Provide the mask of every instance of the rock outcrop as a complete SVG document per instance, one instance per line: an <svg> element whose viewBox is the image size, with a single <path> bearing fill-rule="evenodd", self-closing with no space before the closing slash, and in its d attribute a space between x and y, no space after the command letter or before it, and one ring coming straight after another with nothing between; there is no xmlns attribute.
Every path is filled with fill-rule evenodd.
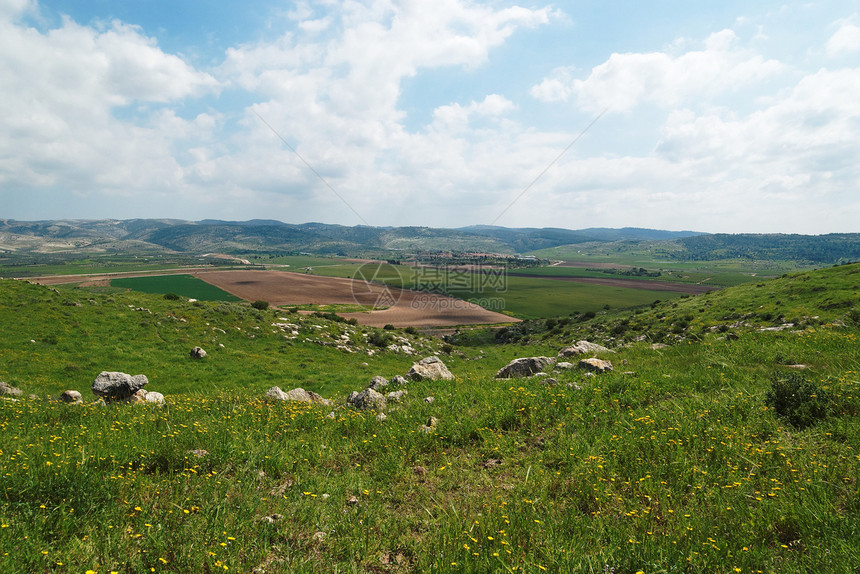
<svg viewBox="0 0 860 574"><path fill-rule="evenodd" d="M410 378L414 380L452 380L454 376L442 361L436 356L432 356L423 359L412 366L407 375Z"/></svg>
<svg viewBox="0 0 860 574"><path fill-rule="evenodd" d="M59 400L63 402L79 404L83 402L82 396L80 392L75 390L66 390L59 396Z"/></svg>
<svg viewBox="0 0 860 574"><path fill-rule="evenodd" d="M382 411L386 406L386 398L375 390L369 388L359 392L353 392L347 400L347 403L351 404L356 408L360 410L372 410Z"/></svg>
<svg viewBox="0 0 860 574"><path fill-rule="evenodd" d="M205 350L198 346L195 346L190 353L190 357L194 359L200 359L205 358L207 354Z"/></svg>
<svg viewBox="0 0 860 574"><path fill-rule="evenodd" d="M22 395L22 390L12 386L4 382L0 381L0 396L9 396L14 397Z"/></svg>
<svg viewBox="0 0 860 574"><path fill-rule="evenodd" d="M326 405L330 405L331 401L314 392L305 390L301 388L296 388L285 392L276 386L269 389L265 395L265 399L271 401L290 401L316 403Z"/></svg>
<svg viewBox="0 0 860 574"><path fill-rule="evenodd" d="M114 372L102 371L95 379L91 387L92 392L97 396L109 401L124 400L128 399L144 387L149 382L145 375L140 374L132 376L128 374L120 372Z"/></svg>
<svg viewBox="0 0 860 574"><path fill-rule="evenodd" d="M495 378L519 378L531 376L542 371L555 363L556 359L543 356L537 357L528 357L515 359L496 373Z"/></svg>
<svg viewBox="0 0 860 574"><path fill-rule="evenodd" d="M581 359L578 364L578 367L592 372L603 373L612 371L613 369L611 362L595 358Z"/></svg>
<svg viewBox="0 0 860 574"><path fill-rule="evenodd" d="M571 346L566 347L560 350L558 354L559 358L574 356L584 354L607 352L615 352L601 345L589 342L590 341L581 340Z"/></svg>

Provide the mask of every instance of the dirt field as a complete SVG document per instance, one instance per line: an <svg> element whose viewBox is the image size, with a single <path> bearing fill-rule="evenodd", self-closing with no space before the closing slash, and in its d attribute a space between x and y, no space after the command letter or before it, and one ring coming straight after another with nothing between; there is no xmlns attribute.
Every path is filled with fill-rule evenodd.
<svg viewBox="0 0 860 574"><path fill-rule="evenodd" d="M396 327L427 326L437 327L459 325L505 323L519 321L505 315L489 311L479 306L458 299L409 291L348 279L278 271L236 271L193 273L196 277L243 299L268 301L272 306L306 304L358 304L389 308L367 313L340 313L344 318L355 318L360 324L379 327L390 324Z"/></svg>

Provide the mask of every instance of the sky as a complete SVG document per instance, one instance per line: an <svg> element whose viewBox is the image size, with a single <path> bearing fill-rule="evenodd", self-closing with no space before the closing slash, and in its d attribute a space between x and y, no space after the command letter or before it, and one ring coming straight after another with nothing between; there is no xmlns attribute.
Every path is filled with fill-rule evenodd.
<svg viewBox="0 0 860 574"><path fill-rule="evenodd" d="M732 233L860 233L860 0L779 1L589 0L550 3L495 0L322 0L318 1L222 0L0 0L0 218L24 220L157 218L246 220L253 219L379 226L633 227Z"/></svg>

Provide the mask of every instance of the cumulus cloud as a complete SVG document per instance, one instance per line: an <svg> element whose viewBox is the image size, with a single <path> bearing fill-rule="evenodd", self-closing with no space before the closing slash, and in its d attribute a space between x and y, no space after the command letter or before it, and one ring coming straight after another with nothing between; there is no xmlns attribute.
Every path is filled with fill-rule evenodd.
<svg viewBox="0 0 860 574"><path fill-rule="evenodd" d="M860 26L848 21L842 21L840 27L830 38L826 46L826 51L829 56L833 57L860 52Z"/></svg>
<svg viewBox="0 0 860 574"><path fill-rule="evenodd" d="M219 89L214 76L196 70L177 56L163 52L152 38L144 36L139 29L116 21L98 29L64 18L60 26L43 32L7 17L0 21L0 101L4 101L4 114L0 115L0 131L7 135L0 142L0 179L9 193L32 186L60 187L68 193L125 193L142 185L147 189L174 190L182 175L172 146L188 129L180 118L165 123L163 112L150 112L145 106L173 103ZM136 120L122 119L129 114Z"/></svg>
<svg viewBox="0 0 860 574"><path fill-rule="evenodd" d="M593 68L586 79L575 78L571 69L561 68L532 88L531 93L537 99L548 102L574 100L580 108L593 112L607 108L613 111L626 112L642 104L654 104L666 108L682 105L696 98L709 98L718 93L736 91L784 71L786 67L779 62L738 46L738 38L732 30L724 30L713 34L705 40L703 49L675 55L666 52L613 54L603 63Z"/></svg>

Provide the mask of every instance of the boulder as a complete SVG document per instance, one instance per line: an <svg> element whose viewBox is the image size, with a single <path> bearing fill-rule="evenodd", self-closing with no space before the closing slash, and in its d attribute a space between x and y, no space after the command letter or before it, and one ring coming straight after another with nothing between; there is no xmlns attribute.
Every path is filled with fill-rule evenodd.
<svg viewBox="0 0 860 574"><path fill-rule="evenodd" d="M270 401L283 401L287 400L286 394L279 387L275 386L267 390L264 399Z"/></svg>
<svg viewBox="0 0 860 574"><path fill-rule="evenodd" d="M130 404L142 404L146 402L147 391L143 389L140 389L128 397L121 399L117 399L118 401L123 402Z"/></svg>
<svg viewBox="0 0 860 574"><path fill-rule="evenodd" d="M556 363L554 370L560 371L561 370L569 370L574 368L576 366L569 362L562 362L564 361Z"/></svg>
<svg viewBox="0 0 860 574"><path fill-rule="evenodd" d="M388 384L392 386L402 386L408 384L408 379L400 375L396 375L389 380Z"/></svg>
<svg viewBox="0 0 860 574"><path fill-rule="evenodd" d="M587 359L579 360L578 367L592 372L603 373L612 371L613 369L611 362L595 358L591 358Z"/></svg>
<svg viewBox="0 0 860 574"><path fill-rule="evenodd" d="M579 355L582 354L587 354L605 352L615 352L603 346L583 340L576 342L576 344L564 348L559 351L558 356L559 358Z"/></svg>
<svg viewBox="0 0 860 574"><path fill-rule="evenodd" d="M423 359L412 366L407 375L410 378L414 380L452 380L454 376L440 359L436 356L432 356Z"/></svg>
<svg viewBox="0 0 860 574"><path fill-rule="evenodd" d="M403 389L403 390L394 391L390 392L386 395L386 400L390 402L399 402L408 394L407 390Z"/></svg>
<svg viewBox="0 0 860 574"><path fill-rule="evenodd" d="M516 378L527 377L543 371L546 368L554 364L557 359L543 356L535 357L519 358L512 361L496 373L495 378Z"/></svg>
<svg viewBox="0 0 860 574"><path fill-rule="evenodd" d="M271 401L292 401L313 403L317 403L326 405L330 405L331 401L322 397L318 394L314 392L305 390L301 388L295 388L286 392L282 391L279 387L276 386L269 389L265 395L265 399Z"/></svg>
<svg viewBox="0 0 860 574"><path fill-rule="evenodd" d="M372 389L366 389L358 393L353 393L348 400L348 402L360 410L375 410L380 411L384 409L386 405L386 400L384 396Z"/></svg>
<svg viewBox="0 0 860 574"><path fill-rule="evenodd" d="M159 392L151 391L146 393L145 400L147 403L156 404L165 404L165 398L163 394Z"/></svg>
<svg viewBox="0 0 860 574"><path fill-rule="evenodd" d="M375 389L373 390L378 390L385 387L389 385L389 381L385 377L379 376L374 376L371 380L371 382L368 388Z"/></svg>
<svg viewBox="0 0 860 574"><path fill-rule="evenodd" d="M205 358L207 354L205 350L198 346L195 346L190 353L190 357L194 359L200 359Z"/></svg>
<svg viewBox="0 0 860 574"><path fill-rule="evenodd" d="M121 372L111 372L103 371L96 378L91 387L92 392L97 396L109 400L122 400L127 399L143 388L148 382L147 376L141 374L132 376Z"/></svg>
<svg viewBox="0 0 860 574"><path fill-rule="evenodd" d="M66 390L59 396L59 400L63 402L79 404L83 402L82 396L80 392L75 390Z"/></svg>
<svg viewBox="0 0 860 574"><path fill-rule="evenodd" d="M4 382L0 381L0 396L18 396L22 395L22 391L19 389L8 384Z"/></svg>

